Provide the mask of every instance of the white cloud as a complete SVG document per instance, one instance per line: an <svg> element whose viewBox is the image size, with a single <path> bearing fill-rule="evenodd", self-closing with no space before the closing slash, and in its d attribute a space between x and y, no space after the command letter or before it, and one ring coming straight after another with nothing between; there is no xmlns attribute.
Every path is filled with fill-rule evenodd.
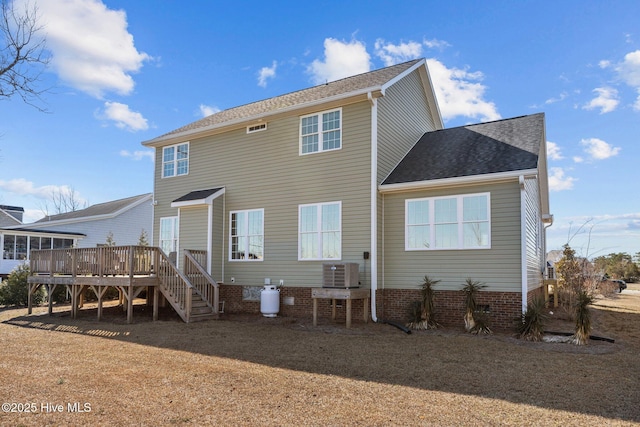
<svg viewBox="0 0 640 427"><path fill-rule="evenodd" d="M21 196L34 196L34 197L47 200L51 198L53 194L66 195L73 193L75 199L79 201L81 204L85 202L85 200L79 196L78 192L74 190L68 185L64 185L60 186L56 185L48 185L36 187L34 183L23 178L8 180L9 181L0 180L0 188L10 193Z"/></svg>
<svg viewBox="0 0 640 427"><path fill-rule="evenodd" d="M603 69L608 68L610 65L611 67L611 61L607 60L601 60L600 62L599 60L598 66Z"/></svg>
<svg viewBox="0 0 640 427"><path fill-rule="evenodd" d="M606 142L597 138L590 138L588 139L582 139L580 142L581 145L585 146L585 152L589 154L593 160L603 160L615 156L620 152L621 148L619 147L614 147Z"/></svg>
<svg viewBox="0 0 640 427"><path fill-rule="evenodd" d="M422 45L416 42L410 41L406 43L401 43L397 45L385 42L382 38L375 41L375 53L383 62L385 66L389 66L408 61L420 57L422 54Z"/></svg>
<svg viewBox="0 0 640 427"><path fill-rule="evenodd" d="M204 117L217 113L221 111L221 109L215 106L211 106L203 104L200 104L199 108L200 114Z"/></svg>
<svg viewBox="0 0 640 427"><path fill-rule="evenodd" d="M364 43L354 40L350 42L341 41L331 38L327 38L324 42L324 61L316 59L308 66L307 71L312 77L312 81L316 84L321 84L369 71L371 66L369 53L366 50Z"/></svg>
<svg viewBox="0 0 640 427"><path fill-rule="evenodd" d="M133 36L127 31L126 13L121 10L110 10L101 0L59 0L38 2L38 8L46 33L48 47L52 53L51 65L63 81L67 84L97 98L102 98L105 92L113 92L123 95L130 94L135 86L131 74L139 71L145 61L152 57L135 49ZM17 0L24 3L29 0Z"/></svg>
<svg viewBox="0 0 640 427"><path fill-rule="evenodd" d="M618 92L616 89L609 87L604 87L600 88L597 88L593 90L597 95L597 97L593 99L587 104L583 106L583 109L590 110L598 108L600 109L600 114L611 112L615 110L619 103L618 96Z"/></svg>
<svg viewBox="0 0 640 427"><path fill-rule="evenodd" d="M452 46L447 42L442 40L434 39L429 40L424 38L423 43L426 47L430 49L434 49L434 48L442 50L447 47L448 47Z"/></svg>
<svg viewBox="0 0 640 427"><path fill-rule="evenodd" d="M550 174L549 179L549 191L558 191L569 190L573 188L574 183L576 179L572 177L566 176L564 171L562 168L554 167L549 170Z"/></svg>
<svg viewBox="0 0 640 427"><path fill-rule="evenodd" d="M568 93L565 91L566 92L562 92L558 97L554 98L550 98L545 101L545 104L551 104L562 101L568 97Z"/></svg>
<svg viewBox="0 0 640 427"><path fill-rule="evenodd" d="M258 85L263 88L267 86L267 79L271 79L275 78L276 74L277 62L274 60L271 67L263 67L259 70L258 75Z"/></svg>
<svg viewBox="0 0 640 427"><path fill-rule="evenodd" d="M547 141L547 156L552 160L559 160L563 159L560 148L556 143L549 141Z"/></svg>
<svg viewBox="0 0 640 427"><path fill-rule="evenodd" d="M130 110L128 105L116 102L105 102L104 107L104 111L98 114L98 118L109 120L115 122L115 126L121 129L125 129L133 132L143 130L147 130L149 126L146 119L139 113Z"/></svg>
<svg viewBox="0 0 640 427"><path fill-rule="evenodd" d="M154 162L155 156L153 150L137 150L133 152L126 150L121 150L120 153L121 157L130 158L136 161L139 161L145 158L147 158Z"/></svg>
<svg viewBox="0 0 640 427"><path fill-rule="evenodd" d="M580 156L576 156L572 157L572 158L575 163L582 163L584 162L584 158Z"/></svg>
<svg viewBox="0 0 640 427"><path fill-rule="evenodd" d="M616 67L619 77L628 85L632 87L637 91L638 95L634 104L633 105L634 110L640 111L640 49L625 55L623 62Z"/></svg>
<svg viewBox="0 0 640 427"><path fill-rule="evenodd" d="M458 116L462 116L487 121L497 120L501 118L494 103L483 100L486 86L481 83L484 75L480 72L471 72L466 69L448 68L441 62L433 58L427 60L427 63L442 116L445 121Z"/></svg>

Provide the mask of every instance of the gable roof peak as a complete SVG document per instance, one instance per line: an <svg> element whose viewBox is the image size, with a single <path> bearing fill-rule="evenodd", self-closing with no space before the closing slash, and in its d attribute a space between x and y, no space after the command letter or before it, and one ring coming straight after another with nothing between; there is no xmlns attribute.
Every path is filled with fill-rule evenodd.
<svg viewBox="0 0 640 427"><path fill-rule="evenodd" d="M301 108L325 100L346 98L353 95L374 90L382 90L384 86L415 66L426 63L425 59L421 58L402 63L329 82L262 100L230 108L213 114L167 133L151 140L142 143L147 146L157 146L180 137L186 138L197 133L229 125L254 121L278 113L293 109Z"/></svg>

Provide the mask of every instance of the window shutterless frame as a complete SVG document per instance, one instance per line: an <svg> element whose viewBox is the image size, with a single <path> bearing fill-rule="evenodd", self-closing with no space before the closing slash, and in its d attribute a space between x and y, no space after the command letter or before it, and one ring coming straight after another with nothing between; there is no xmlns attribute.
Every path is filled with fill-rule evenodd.
<svg viewBox="0 0 640 427"><path fill-rule="evenodd" d="M470 194L405 200L405 251L428 250L452 250L485 249L491 248L491 208L490 193Z"/></svg>
<svg viewBox="0 0 640 427"><path fill-rule="evenodd" d="M342 233L341 228L341 209L342 203L339 201L314 204L299 205L298 236L298 261L324 260L341 260Z"/></svg>
<svg viewBox="0 0 640 427"><path fill-rule="evenodd" d="M189 142L163 147L162 148L162 178L167 178L176 176L187 175L189 171L189 153L190 149Z"/></svg>
<svg viewBox="0 0 640 427"><path fill-rule="evenodd" d="M342 108L324 111L300 117L299 154L304 155L328 151L338 150L342 148Z"/></svg>
<svg viewBox="0 0 640 427"><path fill-rule="evenodd" d="M240 261L244 262L263 261L264 257L264 209L254 209L250 210L230 211L229 244L229 261Z"/></svg>

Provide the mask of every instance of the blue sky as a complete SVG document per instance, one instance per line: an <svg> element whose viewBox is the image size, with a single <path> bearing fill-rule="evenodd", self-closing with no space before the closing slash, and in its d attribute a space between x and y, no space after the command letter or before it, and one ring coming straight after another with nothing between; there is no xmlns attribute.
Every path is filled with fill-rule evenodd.
<svg viewBox="0 0 640 427"><path fill-rule="evenodd" d="M549 159L550 205L556 221L548 231L548 250L559 249L567 241L583 256L596 256L616 252L640 252L640 199L637 194L637 166L640 154L640 1L425 1L271 2L267 8L264 2L65 0L30 0L38 6L52 59L38 87L50 89L38 104L47 114L23 103L18 97L0 101L0 204L25 207L25 223L39 219L52 203L46 201L54 191L73 191L82 202L93 204L153 191L153 154L140 143L197 120L206 114L418 57L426 57L446 127L545 112ZM26 0L14 0L19 8Z"/></svg>

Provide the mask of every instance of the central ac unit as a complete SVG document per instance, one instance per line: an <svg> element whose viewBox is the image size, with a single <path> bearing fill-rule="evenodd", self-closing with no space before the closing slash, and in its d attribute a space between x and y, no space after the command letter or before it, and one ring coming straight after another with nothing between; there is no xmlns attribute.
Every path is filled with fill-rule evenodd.
<svg viewBox="0 0 640 427"><path fill-rule="evenodd" d="M323 263L323 288L356 288L360 286L359 281L359 263Z"/></svg>

